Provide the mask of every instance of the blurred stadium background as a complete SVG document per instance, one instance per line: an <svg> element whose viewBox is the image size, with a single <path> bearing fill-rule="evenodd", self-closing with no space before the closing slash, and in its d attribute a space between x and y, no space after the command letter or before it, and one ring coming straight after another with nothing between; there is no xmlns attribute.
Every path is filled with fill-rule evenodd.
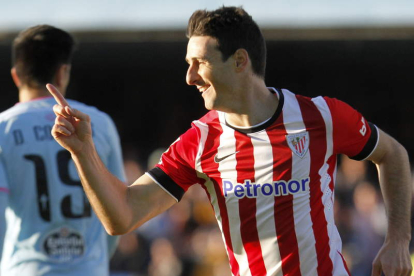
<svg viewBox="0 0 414 276"><path fill-rule="evenodd" d="M66 96L96 106L112 116L120 132L124 153L125 165L130 182L156 163L161 152L190 126L191 121L206 113L202 99L196 89L187 86L184 79L187 65L184 60L186 49L185 27L190 14L197 9L214 9L222 5L242 5L260 25L267 40L268 58L266 81L269 86L289 89L293 92L309 96L325 95L346 101L361 112L365 117L396 138L406 147L412 161L414 156L413 104L414 100L414 1L363 0L333 1L324 0L264 1L215 1L187 0L165 1L157 0L147 1L135 0L107 1L89 0L57 1L41 0L34 2L28 0L12 1L0 0L0 87L1 91L0 112L17 102L17 93L10 76L10 57L11 43L18 31L37 24L50 24L71 32L80 43L73 61L71 82ZM193 187L185 196L182 202L136 231L122 237L118 249L111 262L112 275L167 276L230 276L227 258L211 208L201 188ZM370 275L371 263L384 238L386 221L375 170L372 164L352 161L343 156L340 160L336 193L337 225L344 241L344 255L354 276Z"/></svg>

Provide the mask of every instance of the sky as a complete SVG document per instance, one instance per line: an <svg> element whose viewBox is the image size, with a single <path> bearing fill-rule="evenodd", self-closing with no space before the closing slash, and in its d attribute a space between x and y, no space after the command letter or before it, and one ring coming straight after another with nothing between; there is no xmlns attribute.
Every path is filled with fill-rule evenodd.
<svg viewBox="0 0 414 276"><path fill-rule="evenodd" d="M224 5L243 6L262 27L298 27L302 28L315 27L337 27L350 26L354 27L375 26L414 26L414 0L270 0L223 0L219 1L215 0L111 0L0 0L0 32L14 32L33 25L42 24L51 24L67 30L124 30L179 29L185 28L188 18L195 9L214 9Z"/></svg>

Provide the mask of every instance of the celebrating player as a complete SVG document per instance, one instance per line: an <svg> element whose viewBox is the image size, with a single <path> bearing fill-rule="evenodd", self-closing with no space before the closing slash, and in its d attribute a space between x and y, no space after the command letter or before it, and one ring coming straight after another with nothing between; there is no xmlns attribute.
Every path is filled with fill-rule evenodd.
<svg viewBox="0 0 414 276"><path fill-rule="evenodd" d="M11 73L19 92L19 103L0 114L0 231L1 275L93 275L100 276L109 275L109 258L115 249L117 238L108 235L93 210L84 192L69 152L56 143L51 134L55 118L52 109L55 102L45 87L46 83L52 83L64 94L69 83L72 54L75 44L71 35L64 31L48 25L38 25L23 31L15 39L13 45L13 66ZM89 114L94 125L94 133L89 132L101 159L111 172L121 180L125 180L118 134L112 120L108 115L94 108L75 101L68 101L72 106Z"/></svg>
<svg viewBox="0 0 414 276"><path fill-rule="evenodd" d="M188 84L196 86L204 100L208 113L200 119L193 122L192 127L175 141L163 155L158 165L127 187L106 170L95 150L90 131L89 116L69 106L53 86L47 86L59 104L53 107L57 117L52 133L56 140L71 153L80 175L84 188L109 234L122 234L130 231L177 203L189 187L195 184L202 185L209 197L221 230L233 275L289 275L332 276L349 275L345 261L341 254L341 240L334 222L333 207L337 154L345 154L356 160L370 159L377 165L388 217L388 231L385 242L374 262L372 275L380 275L382 271L387 276L410 275L411 267L408 249L410 238L410 209L411 203L410 170L407 152L398 142L369 122L359 113L344 102L328 97L307 98L283 89L267 88L265 81L266 48L264 39L258 26L242 8L223 7L213 11L198 10L190 17L187 32L189 38L186 59L189 65L186 78Z"/></svg>

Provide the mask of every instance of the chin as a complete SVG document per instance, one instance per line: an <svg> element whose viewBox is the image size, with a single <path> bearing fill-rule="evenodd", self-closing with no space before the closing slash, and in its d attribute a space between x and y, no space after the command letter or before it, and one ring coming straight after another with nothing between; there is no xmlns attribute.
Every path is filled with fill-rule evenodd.
<svg viewBox="0 0 414 276"><path fill-rule="evenodd" d="M214 110L214 109L213 105L206 103L205 104L205 108L208 110Z"/></svg>
<svg viewBox="0 0 414 276"><path fill-rule="evenodd" d="M214 110L215 108L215 101L211 99L205 98L204 99L205 108L208 110Z"/></svg>

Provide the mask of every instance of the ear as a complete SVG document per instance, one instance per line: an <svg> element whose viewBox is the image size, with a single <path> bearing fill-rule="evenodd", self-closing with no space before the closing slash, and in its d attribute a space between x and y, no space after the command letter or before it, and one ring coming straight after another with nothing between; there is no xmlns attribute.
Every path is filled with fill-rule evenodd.
<svg viewBox="0 0 414 276"><path fill-rule="evenodd" d="M61 65L60 65L55 75L55 78L54 83L58 88L65 89L69 82L70 76L71 65L69 64L63 64Z"/></svg>
<svg viewBox="0 0 414 276"><path fill-rule="evenodd" d="M18 89L21 85L21 82L17 74L16 68L14 67L12 67L11 72L11 74L13 81Z"/></svg>
<svg viewBox="0 0 414 276"><path fill-rule="evenodd" d="M249 63L249 57L248 52L244 49L241 48L236 51L233 56L234 57L236 70L238 72L240 72L244 71Z"/></svg>

